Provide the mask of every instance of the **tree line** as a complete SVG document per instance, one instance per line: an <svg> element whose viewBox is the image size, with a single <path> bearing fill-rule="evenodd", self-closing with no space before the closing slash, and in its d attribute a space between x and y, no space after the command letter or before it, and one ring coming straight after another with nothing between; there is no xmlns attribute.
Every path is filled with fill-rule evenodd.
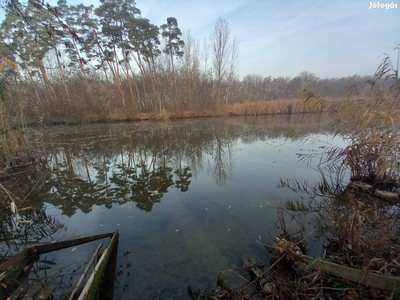
<svg viewBox="0 0 400 300"><path fill-rule="evenodd" d="M219 104L212 101L215 97L222 103L226 81L234 78L233 68L237 47L225 20L218 20L213 35L206 42L206 48L213 50L213 61L207 62L209 53L205 54L204 70L200 69L199 47L189 32L184 37L175 17L168 17L165 23L158 26L143 16L133 0L104 0L99 7L81 5L68 5L65 0L59 0L54 7L46 6L42 2L30 1L24 5L17 1L11 0L5 8L6 16L0 27L1 38L0 47L3 69L2 78L11 92L13 99L20 98L25 100L36 112L62 119L70 114L93 114L100 118L120 110L126 114L191 109L213 109Z"/></svg>
<svg viewBox="0 0 400 300"><path fill-rule="evenodd" d="M303 72L294 78L276 78L248 75L239 81L237 73L238 44L232 34L227 21L218 19L210 36L202 41L197 40L187 31L183 34L175 17L168 17L163 25L156 25L142 15L134 0L101 0L100 6L69 5L66 0L59 0L54 7L37 0L29 1L25 4L15 0L10 0L3 5L6 16L0 27L0 47L2 92L8 99L8 109L12 111L18 107L18 114L34 121L72 122L117 119L145 113L158 113L186 111L211 111L220 110L232 103L299 97L305 88L327 97L338 97L343 95L348 88L361 80L360 75L338 79L320 79L310 72Z"/></svg>

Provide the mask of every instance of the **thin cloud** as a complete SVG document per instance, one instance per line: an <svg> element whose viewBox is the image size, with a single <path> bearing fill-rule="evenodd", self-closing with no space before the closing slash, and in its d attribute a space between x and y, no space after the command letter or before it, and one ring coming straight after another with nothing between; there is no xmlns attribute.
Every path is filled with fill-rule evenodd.
<svg viewBox="0 0 400 300"><path fill-rule="evenodd" d="M279 33L283 31L283 30L296 23L301 17L305 15L316 7L322 3L326 1L327 0L322 0L317 3L313 5L309 8L299 14L293 19L280 28L270 36L266 38L269 39L274 40L274 36L275 38L275 39L279 37Z"/></svg>

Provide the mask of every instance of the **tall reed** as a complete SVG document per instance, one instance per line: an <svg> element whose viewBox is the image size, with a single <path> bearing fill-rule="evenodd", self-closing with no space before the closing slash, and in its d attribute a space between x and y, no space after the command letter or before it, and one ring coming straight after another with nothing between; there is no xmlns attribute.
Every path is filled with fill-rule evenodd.
<svg viewBox="0 0 400 300"><path fill-rule="evenodd" d="M368 82L369 90L358 91L356 85L342 101L329 105L326 109L335 113L336 119L332 128L334 134L342 136L347 143L347 147L341 148L333 146L327 148L320 163L326 163L331 169L344 168L349 168L353 180L360 180L380 186L400 186L400 82L395 77L395 72L391 66L389 58L385 58L377 70L373 79ZM315 100L318 105L324 104L320 98L311 93L307 97L306 101Z"/></svg>
<svg viewBox="0 0 400 300"><path fill-rule="evenodd" d="M0 172L1 172L0 176L7 172L11 168L15 167L15 166L27 161L29 156L29 149L24 118L24 102L13 101L10 89L5 72L0 73Z"/></svg>
<svg viewBox="0 0 400 300"><path fill-rule="evenodd" d="M258 101L241 103L237 103L229 105L226 108L230 115L256 115L279 114L304 113L318 112L322 112L324 110L324 106L321 104L315 104L303 101L299 98L300 99L278 99L263 101Z"/></svg>

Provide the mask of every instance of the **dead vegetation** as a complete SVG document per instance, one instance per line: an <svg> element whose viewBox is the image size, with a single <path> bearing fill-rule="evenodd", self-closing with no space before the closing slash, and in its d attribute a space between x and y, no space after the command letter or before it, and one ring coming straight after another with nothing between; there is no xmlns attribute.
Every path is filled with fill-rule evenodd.
<svg viewBox="0 0 400 300"><path fill-rule="evenodd" d="M333 135L342 137L348 146L342 148L329 145L324 153L309 155L301 155L301 159L308 160L313 159L318 156L320 165L325 165L332 171L346 169L350 171L352 180L356 180L371 184L375 187L382 187L393 190L400 186L400 88L400 81L395 79L396 73L391 67L390 59L386 58L379 67L373 80L367 82L370 87L366 93L360 93L355 86L342 101L325 106L326 110L334 113L336 119L332 128ZM310 92L305 102L311 102L317 105L324 105L328 102ZM385 88L377 83L381 81L391 81L390 87Z"/></svg>
<svg viewBox="0 0 400 300"><path fill-rule="evenodd" d="M251 260L244 262L243 269L230 270L242 279L242 284L231 286L219 276L216 290L210 291L194 291L189 288L189 295L194 299L344 299L395 299L399 298L400 278L400 233L399 210L387 203L376 204L376 199L365 201L365 195L349 188L338 197L328 197L305 204L301 201L289 201L286 209L278 208L277 215L282 233L275 241L273 245L265 245L271 254L271 262ZM316 257L305 256L307 246L305 224L312 218L316 234L327 241L323 253ZM297 220L301 226L299 232L291 233L287 226L288 220Z"/></svg>
<svg viewBox="0 0 400 300"><path fill-rule="evenodd" d="M281 99L266 101L248 102L232 104L226 108L230 116L231 115L256 115L279 114L287 114L308 113L321 112L325 111L323 104L318 104L308 103L303 101L299 98L300 99Z"/></svg>
<svg viewBox="0 0 400 300"><path fill-rule="evenodd" d="M251 266L245 266L248 275L242 289L220 286L214 292L191 294L193 299L400 299L400 213L398 197L393 197L398 202L379 199L371 191L379 189L385 189L399 196L400 178L400 113L399 109L400 83L396 78L388 88L377 85L378 81L392 79L396 74L391 67L390 61L387 57L377 70L374 80L368 82L370 89L366 92L358 92L356 87L340 102L328 102L310 92L305 103L313 103L317 109L333 112L337 116L332 129L335 136L341 136L347 144L343 149L329 144L322 153L307 155L300 154L300 158L308 163L317 158L322 180L311 186L306 182L299 182L294 179L281 179L279 187L288 188L301 195L299 199L286 201L286 209L278 208L278 219L283 233L276 240L273 246L265 246L271 250L272 259L267 269L263 271L263 265L267 262L253 262ZM320 256L312 258L305 256L307 238L306 234L306 223L312 223L316 237L325 241L323 251ZM295 233L289 232L285 219L298 220L299 231ZM350 183L343 180L345 173L350 173ZM278 110L285 110L285 104L280 102ZM362 181L355 186L354 181Z"/></svg>

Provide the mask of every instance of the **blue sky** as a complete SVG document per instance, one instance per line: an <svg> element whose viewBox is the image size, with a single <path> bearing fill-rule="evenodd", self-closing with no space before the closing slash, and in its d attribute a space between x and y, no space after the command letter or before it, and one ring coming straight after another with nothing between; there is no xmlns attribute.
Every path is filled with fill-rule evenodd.
<svg viewBox="0 0 400 300"><path fill-rule="evenodd" d="M172 16L178 20L179 26L183 32L189 31L201 44L204 38L208 39L218 18L224 18L228 23L232 34L238 42L239 52L237 63L237 71L241 78L248 74L277 77L282 76L294 77L303 71L309 71L321 78L350 76L355 74L364 75L372 75L380 63L385 53L390 56L396 68L397 62L397 50L393 50L400 42L400 0L379 3L396 4L398 8L386 9L369 9L371 2L366 0L300 0L294 1L280 0L136 0L137 6L142 12L142 16L147 18L156 25L164 24L167 18ZM85 5L93 4L97 7L101 3L97 0L83 1ZM83 2L78 0L67 0L71 5ZM50 0L50 4L55 5L57 0Z"/></svg>
<svg viewBox="0 0 400 300"><path fill-rule="evenodd" d="M184 31L190 30L191 34L198 39L202 40L210 35L218 18L222 18L226 20L239 45L238 70L240 77L249 74L257 74L274 77L283 76L293 77L304 71L314 72L320 78L350 76L355 74L364 75L372 75L382 59L384 53L388 54L396 66L397 62L397 51L392 50L400 41L400 1L394 1L398 7L391 9L369 9L371 1L361 0L334 1L328 0L302 0L294 1L276 0L272 1L262 0L136 0L137 7L142 11L142 15L157 25L164 23L167 17L173 16L178 20L180 28Z"/></svg>

